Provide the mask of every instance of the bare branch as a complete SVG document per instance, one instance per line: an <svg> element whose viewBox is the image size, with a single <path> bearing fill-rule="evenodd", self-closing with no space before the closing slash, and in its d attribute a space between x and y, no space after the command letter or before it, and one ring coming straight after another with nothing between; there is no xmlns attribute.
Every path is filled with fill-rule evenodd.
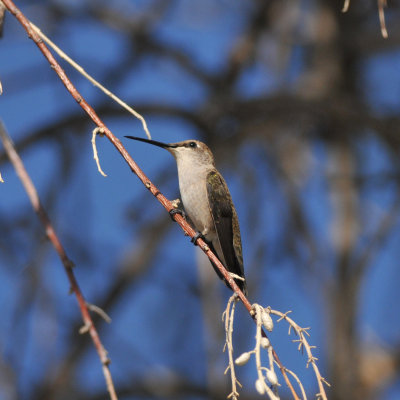
<svg viewBox="0 0 400 400"><path fill-rule="evenodd" d="M228 354L229 364L225 371L225 375L230 370L232 392L227 396L233 400L237 400L239 396L236 385L242 386L236 377L233 356L233 343L232 339L234 316L235 308L237 299L237 295L233 294L228 301L226 308L223 314L223 320L225 320L225 328L226 340L224 348L228 350Z"/></svg>
<svg viewBox="0 0 400 400"><path fill-rule="evenodd" d="M387 0L378 0L378 11L380 24L382 37L386 39L388 38L388 34L385 21L384 8L387 7Z"/></svg>
<svg viewBox="0 0 400 400"><path fill-rule="evenodd" d="M278 322L283 319L287 321L289 325L289 335L290 333L290 328L293 328L299 339L293 341L299 343L299 351L305 349L308 358L307 361L307 367L310 363L313 368L315 376L316 376L319 388L319 392L317 396L323 400L327 400L327 396L325 391L324 384L330 387L330 384L322 377L316 364L317 358L313 356L312 352L312 348L315 348L315 346L310 346L305 336L309 336L309 333L307 331L311 328L304 328L300 327L297 323L288 316L289 312L283 313L279 311L275 310L270 310L271 314L279 316L280 318Z"/></svg>
<svg viewBox="0 0 400 400"><path fill-rule="evenodd" d="M70 64L74 68L94 85L100 89L104 93L111 98L130 113L140 120L142 124L144 130L148 138L151 139L150 133L148 129L147 123L143 116L127 104L106 88L91 76L78 64L72 59L64 52L53 42L34 24L31 21L30 24L37 34L56 52L59 56Z"/></svg>
<svg viewBox="0 0 400 400"><path fill-rule="evenodd" d="M5 129L4 125L0 121L0 137L3 143L5 150L23 185L31 202L33 208L45 229L46 234L57 252L65 270L71 286L71 290L75 295L77 299L84 323L85 329L83 333L89 332L102 364L103 372L111 400L118 400L109 367L110 360L97 332L90 315L86 302L73 272L73 262L69 259L61 242L44 208L41 203L35 187L26 170L10 138Z"/></svg>

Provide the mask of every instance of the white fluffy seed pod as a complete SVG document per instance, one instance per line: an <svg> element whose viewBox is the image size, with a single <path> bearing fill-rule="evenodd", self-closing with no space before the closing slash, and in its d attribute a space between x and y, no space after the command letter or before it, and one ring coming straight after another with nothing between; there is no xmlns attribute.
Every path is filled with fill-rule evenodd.
<svg viewBox="0 0 400 400"><path fill-rule="evenodd" d="M270 342L268 338L264 337L262 337L260 343L261 347L265 349L266 349L270 346Z"/></svg>
<svg viewBox="0 0 400 400"><path fill-rule="evenodd" d="M240 366L244 365L249 361L251 354L248 352L244 352L246 353L242 353L235 361L235 364Z"/></svg>
<svg viewBox="0 0 400 400"><path fill-rule="evenodd" d="M255 385L257 392L261 395L263 395L265 393L265 389L264 382L263 380L259 378L255 383Z"/></svg>
<svg viewBox="0 0 400 400"><path fill-rule="evenodd" d="M271 384L271 385L276 386L278 383L277 375L276 374L273 370L267 369L267 371L266 376L268 380Z"/></svg>
<svg viewBox="0 0 400 400"><path fill-rule="evenodd" d="M273 330L273 325L274 327L273 321L270 315L267 311L263 310L262 314L261 315L262 323L266 330L270 332Z"/></svg>

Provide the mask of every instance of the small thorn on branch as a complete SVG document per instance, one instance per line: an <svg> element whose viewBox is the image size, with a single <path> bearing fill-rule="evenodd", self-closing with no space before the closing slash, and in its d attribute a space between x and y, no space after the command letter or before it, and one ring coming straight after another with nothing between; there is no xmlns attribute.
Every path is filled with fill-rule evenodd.
<svg viewBox="0 0 400 400"><path fill-rule="evenodd" d="M171 200L171 204L174 209L178 209L180 204L181 204L181 200L178 198L174 200Z"/></svg>
<svg viewBox="0 0 400 400"><path fill-rule="evenodd" d="M286 319L288 314L292 313L292 311L290 310L286 312L282 314L282 315L277 321L278 323L282 321L284 319Z"/></svg>
<svg viewBox="0 0 400 400"><path fill-rule="evenodd" d="M321 376L321 381L329 387L331 387L331 385L325 378Z"/></svg>
<svg viewBox="0 0 400 400"><path fill-rule="evenodd" d="M112 320L111 319L105 311L99 307L93 304L86 302L86 304L89 310L96 313L97 314L106 322L110 324Z"/></svg>
<svg viewBox="0 0 400 400"><path fill-rule="evenodd" d="M101 137L104 136L104 128L102 127L97 127L93 130L92 135L92 141L91 139L93 151L93 156L96 162L97 166L99 172L102 176L107 177L107 176L103 171L100 165L96 144L96 137L98 133Z"/></svg>
<svg viewBox="0 0 400 400"><path fill-rule="evenodd" d="M345 0L343 6L342 10L341 11L342 13L346 13L348 11L350 4L350 0Z"/></svg>
<svg viewBox="0 0 400 400"><path fill-rule="evenodd" d="M111 362L111 360L112 359L108 358L107 359L103 361L103 365L105 366L109 366Z"/></svg>
<svg viewBox="0 0 400 400"><path fill-rule="evenodd" d="M79 330L79 334L85 334L89 332L92 326L92 324L90 323L86 323L86 324L82 326Z"/></svg>
<svg viewBox="0 0 400 400"><path fill-rule="evenodd" d="M75 269L75 263L72 261L68 259L69 260L65 260L65 267L72 270L74 267Z"/></svg>
<svg viewBox="0 0 400 400"><path fill-rule="evenodd" d="M230 272L229 275L234 279L239 280L244 282L245 280L245 278L238 275L234 273Z"/></svg>
<svg viewBox="0 0 400 400"><path fill-rule="evenodd" d="M106 356L106 358L105 356L102 360L102 364L107 367L111 364L111 360L110 358Z"/></svg>

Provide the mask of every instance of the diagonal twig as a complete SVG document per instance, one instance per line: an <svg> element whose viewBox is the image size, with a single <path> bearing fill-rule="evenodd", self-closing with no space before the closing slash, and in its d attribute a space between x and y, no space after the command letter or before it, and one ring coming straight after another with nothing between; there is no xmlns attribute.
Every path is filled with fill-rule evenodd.
<svg viewBox="0 0 400 400"><path fill-rule="evenodd" d="M151 139L151 137L146 121L143 116L107 89L91 76L79 65L73 60L64 52L41 31L37 26L30 22L31 26L40 37L62 58L67 62L94 85L97 87L121 106L141 121L144 130L148 138Z"/></svg>
<svg viewBox="0 0 400 400"><path fill-rule="evenodd" d="M91 317L84 297L73 272L73 263L69 258L43 206L40 201L37 191L25 168L23 163L14 146L2 122L0 120L0 136L6 152L22 183L31 202L33 208L45 229L46 234L56 250L63 265L71 286L71 290L75 295L77 299L84 323L84 329L82 333L89 332L102 364L103 372L111 400L118 400L109 367L110 361L100 339Z"/></svg>

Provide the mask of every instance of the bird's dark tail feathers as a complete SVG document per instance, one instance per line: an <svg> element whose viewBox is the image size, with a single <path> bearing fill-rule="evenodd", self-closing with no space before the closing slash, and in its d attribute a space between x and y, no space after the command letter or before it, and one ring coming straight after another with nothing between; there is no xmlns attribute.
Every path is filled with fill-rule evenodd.
<svg viewBox="0 0 400 400"><path fill-rule="evenodd" d="M248 294L246 282L245 280L235 279L234 278L235 282L244 294L246 297ZM223 280L227 287L232 290L228 283L221 273L217 266L210 260L213 267L216 273L221 280ZM218 257L214 247L211 242L206 241L207 244L215 255ZM230 271L229 267L228 267L220 260L223 265L224 265L228 272Z"/></svg>

